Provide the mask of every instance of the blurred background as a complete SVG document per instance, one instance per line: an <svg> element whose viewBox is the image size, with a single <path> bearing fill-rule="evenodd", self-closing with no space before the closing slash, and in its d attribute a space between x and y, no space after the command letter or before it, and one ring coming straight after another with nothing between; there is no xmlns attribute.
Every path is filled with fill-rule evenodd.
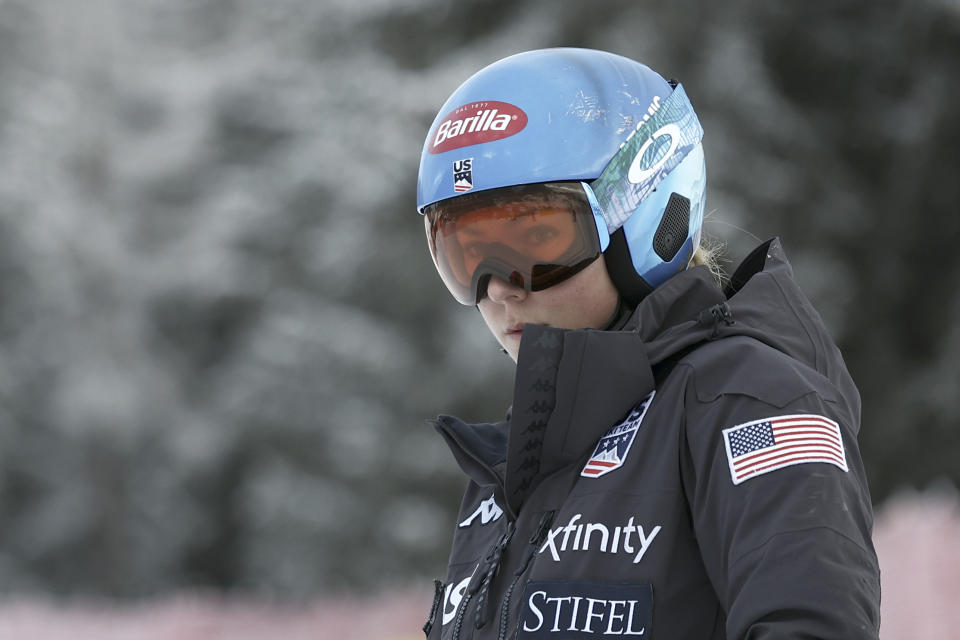
<svg viewBox="0 0 960 640"><path fill-rule="evenodd" d="M777 3L764 2L489 0L0 0L0 636L131 638L268 637L414 638L427 614L431 579L442 575L463 478L426 419L442 411L475 420L497 419L509 402L513 371L475 312L452 301L434 271L415 209L416 172L423 137L447 95L474 71L511 53L549 46L593 46L633 57L684 83L704 125L709 179L706 232L724 243L732 264L762 239L781 235L798 277L838 341L863 395L862 449L878 514L877 544L884 570L884 637L947 638L960 620L948 604L960 594L960 502L960 263L952 254L960 245L960 1Z"/></svg>

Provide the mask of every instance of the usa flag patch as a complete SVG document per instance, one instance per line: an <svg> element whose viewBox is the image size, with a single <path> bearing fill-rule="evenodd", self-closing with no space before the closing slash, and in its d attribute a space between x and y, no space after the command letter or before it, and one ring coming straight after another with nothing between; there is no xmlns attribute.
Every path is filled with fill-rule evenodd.
<svg viewBox="0 0 960 640"><path fill-rule="evenodd" d="M600 440L590 458L581 472L581 476L595 478L606 474L622 466L628 454L641 423L654 397L655 391L652 392L633 408L627 418L621 423L610 429Z"/></svg>
<svg viewBox="0 0 960 640"><path fill-rule="evenodd" d="M723 430L723 434L732 481L736 486L751 478L793 465L814 462L824 462L837 466L847 473L848 469L840 428L836 422L822 416L811 414L797 414L760 419Z"/></svg>

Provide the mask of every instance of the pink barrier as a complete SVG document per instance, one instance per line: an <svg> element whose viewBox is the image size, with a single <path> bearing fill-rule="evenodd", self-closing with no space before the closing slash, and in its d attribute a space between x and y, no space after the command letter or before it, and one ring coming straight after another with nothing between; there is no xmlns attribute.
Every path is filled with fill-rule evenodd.
<svg viewBox="0 0 960 640"><path fill-rule="evenodd" d="M914 640L950 640L960 637L960 503L955 493L928 494L899 495L889 500L877 514L874 533L874 540L881 566L882 602L881 637L887 640L906 638Z"/></svg>
<svg viewBox="0 0 960 640"><path fill-rule="evenodd" d="M77 603L59 604L34 600L13 601L0 605L0 640L213 640L395 640L412 640L424 638L420 630L432 599L432 593L419 588L405 593L370 599L331 599L301 607L222 599L212 596L184 594L154 602L120 607L112 604Z"/></svg>

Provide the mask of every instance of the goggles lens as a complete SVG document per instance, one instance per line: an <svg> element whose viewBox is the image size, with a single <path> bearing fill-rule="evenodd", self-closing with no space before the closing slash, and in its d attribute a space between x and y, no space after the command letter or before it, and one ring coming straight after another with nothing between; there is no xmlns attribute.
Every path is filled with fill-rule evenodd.
<svg viewBox="0 0 960 640"><path fill-rule="evenodd" d="M445 200L425 207L424 214L429 247L435 264L444 282L456 300L465 305L475 305L483 298L489 276L497 276L528 291L542 290L569 278L587 266L602 253L592 210L580 182L523 185L479 192Z"/></svg>

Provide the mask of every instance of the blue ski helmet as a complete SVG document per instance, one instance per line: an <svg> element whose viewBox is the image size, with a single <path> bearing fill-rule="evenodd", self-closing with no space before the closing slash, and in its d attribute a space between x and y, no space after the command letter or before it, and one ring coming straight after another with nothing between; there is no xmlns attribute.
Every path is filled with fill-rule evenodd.
<svg viewBox="0 0 960 640"><path fill-rule="evenodd" d="M570 48L553 48L516 54L487 66L465 81L442 106L429 131L422 150L418 179L418 211L423 214L439 204L461 203L481 192L548 183L578 183L593 215L600 248L616 288L632 304L688 265L698 244L702 223L706 179L701 127L682 86L664 78L643 64L609 52Z"/></svg>

